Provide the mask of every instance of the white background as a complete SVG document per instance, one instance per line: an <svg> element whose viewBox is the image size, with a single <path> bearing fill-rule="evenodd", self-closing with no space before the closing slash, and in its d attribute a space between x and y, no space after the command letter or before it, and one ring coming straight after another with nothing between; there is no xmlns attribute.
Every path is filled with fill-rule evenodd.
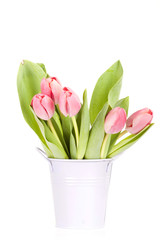
<svg viewBox="0 0 160 240"><path fill-rule="evenodd" d="M20 240L36 239L55 240L89 239L96 240L110 239L111 240L160 239L160 162L159 152L160 120L160 39L160 2L156 0L148 1L139 0L131 1L124 0L96 1L83 0L79 1L60 1L51 0L40 1L29 0L25 1L11 0L1 1L0 10L0 83L0 102L1 106L0 111L1 116L0 121L1 152L0 159L0 239L7 240L13 239ZM116 61L120 59L124 69L124 76L121 97L130 96L130 107L129 114L144 107L153 109L155 125L138 143L128 150L114 163L110 187L105 228L100 230L78 231L55 229L55 222L48 164L36 151L35 147L40 145L39 140L23 119L18 98L16 84L16 78L19 65L22 59L26 59L36 62L43 62L46 66L49 75L57 76L63 84L69 86L77 92L82 99L83 90L87 87L89 98L99 76Z"/></svg>

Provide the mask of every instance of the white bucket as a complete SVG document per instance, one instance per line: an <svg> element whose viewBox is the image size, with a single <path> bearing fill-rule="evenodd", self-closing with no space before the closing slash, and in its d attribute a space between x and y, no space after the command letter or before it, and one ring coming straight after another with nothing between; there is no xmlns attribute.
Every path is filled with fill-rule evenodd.
<svg viewBox="0 0 160 240"><path fill-rule="evenodd" d="M55 211L56 226L62 228L99 228L104 227L105 222L106 208L108 189L109 185L112 166L112 159L76 160L56 159L52 159L46 158L50 161L51 178Z"/></svg>

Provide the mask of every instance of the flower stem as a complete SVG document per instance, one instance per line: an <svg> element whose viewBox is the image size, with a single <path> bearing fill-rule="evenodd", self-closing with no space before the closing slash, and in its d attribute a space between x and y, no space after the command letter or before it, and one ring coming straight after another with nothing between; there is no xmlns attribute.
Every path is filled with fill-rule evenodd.
<svg viewBox="0 0 160 240"><path fill-rule="evenodd" d="M101 159L106 158L105 150L107 141L109 136L110 136L110 134L106 134L103 141L101 149L101 153L100 154Z"/></svg>
<svg viewBox="0 0 160 240"><path fill-rule="evenodd" d="M125 130L119 134L118 139L120 138L128 132L129 131Z"/></svg>
<svg viewBox="0 0 160 240"><path fill-rule="evenodd" d="M58 103L56 106L55 104L56 108L56 109L62 120L62 115L63 115L60 110L59 107Z"/></svg>
<svg viewBox="0 0 160 240"><path fill-rule="evenodd" d="M53 134L61 146L63 147L61 142L58 136L52 123L51 119L47 120L47 122Z"/></svg>
<svg viewBox="0 0 160 240"><path fill-rule="evenodd" d="M74 115L72 118L72 120L75 132L76 140L77 146L78 148L79 138L79 133L77 123Z"/></svg>

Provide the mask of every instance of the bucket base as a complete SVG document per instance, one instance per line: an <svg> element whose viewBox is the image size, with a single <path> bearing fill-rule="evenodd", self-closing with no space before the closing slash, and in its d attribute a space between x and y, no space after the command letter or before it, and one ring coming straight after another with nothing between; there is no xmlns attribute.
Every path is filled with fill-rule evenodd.
<svg viewBox="0 0 160 240"><path fill-rule="evenodd" d="M101 229L105 227L104 223L103 225L97 226L76 226L78 227L74 226L67 226L69 227L61 225L56 225L56 228L64 229L68 229L81 230L90 230L97 229Z"/></svg>

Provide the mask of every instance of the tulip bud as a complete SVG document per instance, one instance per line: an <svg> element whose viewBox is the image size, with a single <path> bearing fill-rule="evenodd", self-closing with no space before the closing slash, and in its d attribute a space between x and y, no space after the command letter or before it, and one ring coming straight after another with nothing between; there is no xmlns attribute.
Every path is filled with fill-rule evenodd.
<svg viewBox="0 0 160 240"><path fill-rule="evenodd" d="M123 128L126 122L126 113L124 109L119 107L117 107L113 109L107 114L105 121L104 128L105 128L105 132L109 134L114 134L120 132Z"/></svg>
<svg viewBox="0 0 160 240"><path fill-rule="evenodd" d="M34 111L38 117L44 120L48 120L53 116L55 109L54 103L52 99L48 96L44 94L38 94L34 96L31 102L31 105Z"/></svg>
<svg viewBox="0 0 160 240"><path fill-rule="evenodd" d="M130 116L127 120L126 125L126 130L132 134L136 134L142 130L144 129L142 128L144 128L151 123L153 117L153 113L150 109L146 108L145 108L143 109L142 109L138 111L137 111Z"/></svg>
<svg viewBox="0 0 160 240"><path fill-rule="evenodd" d="M48 95L51 99L52 98L56 105L57 103L58 105L59 100L59 96L62 91L62 87L59 81L56 77L51 77L46 79L44 78L42 79L41 84L41 90L42 94Z"/></svg>
<svg viewBox="0 0 160 240"><path fill-rule="evenodd" d="M59 101L59 106L60 110L65 116L69 115L71 117L76 115L79 111L81 107L81 104L79 98L70 88L64 87L62 93L60 94Z"/></svg>

